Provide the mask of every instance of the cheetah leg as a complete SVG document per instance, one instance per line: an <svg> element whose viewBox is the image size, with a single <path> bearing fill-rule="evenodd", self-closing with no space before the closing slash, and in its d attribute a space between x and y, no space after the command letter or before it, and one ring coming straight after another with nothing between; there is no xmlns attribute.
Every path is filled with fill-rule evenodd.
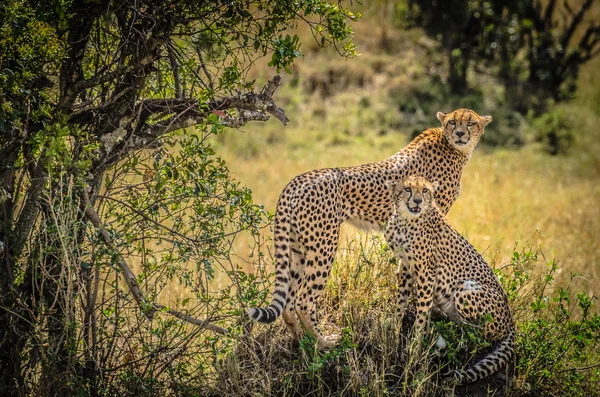
<svg viewBox="0 0 600 397"><path fill-rule="evenodd" d="M417 316L415 324L418 331L420 331L424 329L427 323L429 315L433 305L434 274L432 266L427 265L416 270L416 285L417 307Z"/></svg>
<svg viewBox="0 0 600 397"><path fill-rule="evenodd" d="M408 260L406 259L400 259L398 267L396 273L398 280L398 296L397 317L397 321L401 330L402 325L402 321L405 314L407 304L412 290L413 284L413 278Z"/></svg>
<svg viewBox="0 0 600 397"><path fill-rule="evenodd" d="M282 315L285 323L288 329L297 340L301 339L303 335L303 331L295 309L296 301L296 295L298 291L298 280L302 278L304 274L304 268L306 260L304 255L292 249L292 253L290 273L289 289L290 291L287 304Z"/></svg>
<svg viewBox="0 0 600 397"><path fill-rule="evenodd" d="M497 291L472 280L466 280L454 297L456 309L462 321L475 324L487 320L483 325L483 337L490 342L498 342L493 351L476 364L468 366L466 370L453 371L452 377L459 383L470 383L491 375L508 363L514 352L514 328L509 306L504 296ZM485 319L488 315L490 319Z"/></svg>
<svg viewBox="0 0 600 397"><path fill-rule="evenodd" d="M288 329L293 336L297 340L301 339L303 335L303 331L300 324L298 317L295 310L295 303L292 298L288 303L285 308L283 314L282 312L283 319Z"/></svg>
<svg viewBox="0 0 600 397"><path fill-rule="evenodd" d="M333 260L333 253L326 257L319 256L316 252L312 251L307 253L307 262L304 277L299 295L295 298L299 301L296 305L296 311L305 330L314 336L317 340L317 348L321 350L329 348L335 345L340 338L336 334L329 337L324 337L318 328L317 324L316 307L316 301L321 295L325 286Z"/></svg>

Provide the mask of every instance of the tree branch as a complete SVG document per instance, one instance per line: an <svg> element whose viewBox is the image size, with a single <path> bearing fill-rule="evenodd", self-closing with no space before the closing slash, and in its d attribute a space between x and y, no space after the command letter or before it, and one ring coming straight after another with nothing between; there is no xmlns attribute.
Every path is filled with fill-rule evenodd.
<svg viewBox="0 0 600 397"><path fill-rule="evenodd" d="M147 99L140 102L138 106L142 106L141 117L146 119L149 114L158 113L187 113L184 115L177 115L176 118L190 118L197 119L197 123L202 121L214 110L224 111L230 109L236 109L243 111L269 113L286 125L289 120L285 114L284 110L276 106L272 97L281 83L281 78L278 74L266 84L259 94L251 92L211 101L202 109L194 98L177 98L155 99ZM262 117L246 115L250 120L256 120L265 121L269 119L265 113ZM163 124L163 128L172 125L170 121L167 125Z"/></svg>
<svg viewBox="0 0 600 397"><path fill-rule="evenodd" d="M546 9L544 13L543 19L545 23L545 27L548 31L552 26L552 22L553 22L552 16L553 16L556 4L556 0L549 0Z"/></svg>
<svg viewBox="0 0 600 397"><path fill-rule="evenodd" d="M197 99L185 98L148 99L142 101L137 105L141 120L147 120L150 114L161 114L178 113L167 119L155 124L140 123L130 138L128 142L118 149L122 153L124 148L128 151L144 148L156 142L156 140L166 133L200 124L212 113L222 113L226 110L235 109L239 112L237 116L227 115L221 119L225 126L232 128L239 128L251 121L266 121L270 119L269 113L286 125L289 120L284 111L276 105L272 97L277 89L281 84L281 77L277 75L267 83L259 94L251 92L217 100L211 101L203 106L197 103ZM118 153L114 149L112 154L105 158L109 159Z"/></svg>
<svg viewBox="0 0 600 397"><path fill-rule="evenodd" d="M104 242L110 250L116 254L118 259L117 263L123 274L126 283L134 299L146 317L151 320L157 311L162 311L198 327L222 334L227 334L227 330L210 323L208 320L200 320L175 310L171 309L166 306L150 302L146 298L140 288L136 278L124 258L116 248L109 233L104 227L102 221L90 202L87 188L84 188L82 195L82 204L85 216L99 232Z"/></svg>
<svg viewBox="0 0 600 397"><path fill-rule="evenodd" d="M568 29L562 39L561 44L563 48L567 48L572 36L579 25L583 19L584 15L593 4L594 0L587 0L581 7L577 14L574 17Z"/></svg>
<svg viewBox="0 0 600 397"><path fill-rule="evenodd" d="M169 61L171 66L174 80L175 84L175 94L177 98L183 97L182 90L181 80L179 72L179 66L175 54L172 41L170 39L166 45L168 56Z"/></svg>
<svg viewBox="0 0 600 397"><path fill-rule="evenodd" d="M138 284L135 276L122 256L116 248L109 233L104 227L100 218L90 203L87 187L83 189L82 198L82 203L85 216L99 232L105 244L109 247L111 251L117 254L118 264L124 276L127 285L134 299L145 315L150 319L152 319L154 314L157 310L154 306L147 304L149 303L145 298Z"/></svg>
<svg viewBox="0 0 600 397"><path fill-rule="evenodd" d="M281 75L276 75L268 82L259 94L252 93L252 92L223 99L219 101L212 101L209 105L210 110L221 110L233 108L240 110L259 111L268 113L272 115L285 125L289 120L285 114L284 110L276 106L272 98L272 96L281 83Z"/></svg>
<svg viewBox="0 0 600 397"><path fill-rule="evenodd" d="M162 310L169 314L186 322L199 327L205 329L224 335L228 334L227 330L223 328L210 323L208 320L201 320L188 315L178 311L171 309L166 306L158 304L153 304L158 310Z"/></svg>
<svg viewBox="0 0 600 397"><path fill-rule="evenodd" d="M70 48L68 56L64 58L60 71L60 96L58 108L64 111L68 111L74 103L80 91L76 89L78 84L83 78L83 62L92 27L96 18L105 8L105 4L101 2L92 6L83 1L74 1L70 6L69 11L74 14L70 19L68 38L68 43Z"/></svg>
<svg viewBox="0 0 600 397"><path fill-rule="evenodd" d="M31 183L27 191L27 198L16 223L14 234L11 239L12 243L8 246L10 256L15 259L20 256L27 243L29 235L34 226L40 209L39 205L48 179L48 174L46 170L45 157L45 151L39 158L37 165L32 166L33 172L31 175Z"/></svg>

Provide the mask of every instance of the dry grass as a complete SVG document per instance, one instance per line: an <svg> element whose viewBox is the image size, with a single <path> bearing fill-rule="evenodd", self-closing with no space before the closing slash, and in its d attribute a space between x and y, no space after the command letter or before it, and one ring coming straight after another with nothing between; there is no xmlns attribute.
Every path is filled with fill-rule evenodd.
<svg viewBox="0 0 600 397"><path fill-rule="evenodd" d="M517 359L520 364L512 377L507 377L504 371L470 385L453 386L440 378L440 367L447 359L440 359L434 346L438 335L447 325L438 322L422 335L411 333L411 326L414 320L414 309L410 308L401 327L393 322L397 290L394 263L388 250L383 249L380 237L361 235L346 242L338 253L337 262L320 303L320 325L325 334L342 333L342 340L338 346L327 352L315 352L314 340L305 338L299 342L294 342L280 320L272 325L250 323L235 345L216 366L216 378L208 387L207 395L316 396L437 396L546 395L550 389L560 395L567 390L577 396L594 395L599 391L597 381L600 377L598 369L590 368L579 383L564 375L565 369L597 363L596 343L591 342L581 356L582 362L572 362L574 354L558 357L558 376L548 383L539 379L547 364L539 364L540 357L546 358L543 353L529 347L530 339L554 339L559 344L563 343L564 332L565 320L556 327L547 323L553 321L553 311L548 310L533 316L530 305L540 293L546 294L546 273L519 285L511 299L518 325ZM453 362L452 367L480 360L491 348L481 348L482 339L473 339L469 331L459 330L450 341L460 364ZM522 270L529 271L531 266L544 266L542 258L534 256L524 260ZM519 270L520 262L514 260L506 271ZM511 285L512 277L503 277L506 286ZM548 364L554 365L554 355ZM540 323L534 322L539 318L545 319Z"/></svg>

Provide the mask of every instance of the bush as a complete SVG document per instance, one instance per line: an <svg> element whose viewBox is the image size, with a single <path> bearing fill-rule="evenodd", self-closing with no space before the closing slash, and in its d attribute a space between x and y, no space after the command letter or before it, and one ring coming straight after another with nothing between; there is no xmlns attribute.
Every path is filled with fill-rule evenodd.
<svg viewBox="0 0 600 397"><path fill-rule="evenodd" d="M553 155L566 154L574 142L574 137L575 139L573 124L564 112L559 109L556 109L537 117L532 120L531 125L532 135L535 141L542 143L546 151Z"/></svg>
<svg viewBox="0 0 600 397"><path fill-rule="evenodd" d="M581 396L600 395L600 357L597 352L600 345L600 316L593 307L596 296L570 290L570 285L562 286L554 286L554 278L558 271L558 264L554 261L548 262L544 270L530 279L527 271L538 261L539 252L529 251L515 252L512 262L514 272L512 276L504 276L505 286L509 292L518 321L515 391L530 391L538 395L549 395L553 393L558 395Z"/></svg>

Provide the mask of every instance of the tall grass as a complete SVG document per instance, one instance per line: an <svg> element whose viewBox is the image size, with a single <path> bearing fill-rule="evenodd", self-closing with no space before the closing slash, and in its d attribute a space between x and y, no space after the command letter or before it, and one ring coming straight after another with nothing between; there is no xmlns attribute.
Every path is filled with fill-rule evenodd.
<svg viewBox="0 0 600 397"><path fill-rule="evenodd" d="M307 336L298 343L292 340L281 321L271 325L248 324L232 350L228 351L216 367L216 379L209 383L210 395L319 396L339 395L344 396L440 396L535 395L554 395L591 396L600 393L600 358L596 351L600 344L600 316L591 312L593 298L583 293L573 300L568 299L570 285L555 290L554 279L557 269L555 262L546 262L540 250L517 247L507 264L491 262L508 294L517 322L516 355L507 369L474 384L457 386L444 381L441 376L446 365L455 368L480 359L491 351L476 328L456 326L434 317L432 325L423 336L411 332L415 309L411 306L402 325L394 323L395 304L397 291L394 260L379 236L362 236L357 240L350 240L339 253L320 306L321 327L327 334L341 332L342 338L338 346L327 352L316 352L314 339ZM449 343L445 357L434 345L441 333Z"/></svg>

